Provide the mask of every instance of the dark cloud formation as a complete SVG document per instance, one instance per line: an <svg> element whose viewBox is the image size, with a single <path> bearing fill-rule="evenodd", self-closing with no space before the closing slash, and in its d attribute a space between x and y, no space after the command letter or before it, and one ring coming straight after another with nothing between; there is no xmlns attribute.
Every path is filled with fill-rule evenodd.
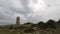
<svg viewBox="0 0 60 34"><path fill-rule="evenodd" d="M21 17L21 23L24 23L29 21L30 22L34 22L35 23L41 21L46 21L50 19L56 20L60 19L60 14L59 16L60 12L60 0L0 0L0 24L10 24L15 23L15 20L17 16ZM10 22L12 23L9 23Z"/></svg>

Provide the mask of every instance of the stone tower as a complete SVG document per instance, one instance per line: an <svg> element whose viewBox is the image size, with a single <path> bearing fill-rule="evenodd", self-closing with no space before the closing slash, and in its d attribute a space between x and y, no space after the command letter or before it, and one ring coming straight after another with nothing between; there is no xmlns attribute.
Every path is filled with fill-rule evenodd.
<svg viewBox="0 0 60 34"><path fill-rule="evenodd" d="M20 25L20 17L17 17L16 20L16 27L19 27Z"/></svg>

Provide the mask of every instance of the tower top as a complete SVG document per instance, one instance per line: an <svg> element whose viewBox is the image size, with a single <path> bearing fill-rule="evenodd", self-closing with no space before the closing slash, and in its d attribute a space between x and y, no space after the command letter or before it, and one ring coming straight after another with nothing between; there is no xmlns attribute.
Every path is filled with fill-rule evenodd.
<svg viewBox="0 0 60 34"><path fill-rule="evenodd" d="M20 19L20 17L15 18L18 19Z"/></svg>

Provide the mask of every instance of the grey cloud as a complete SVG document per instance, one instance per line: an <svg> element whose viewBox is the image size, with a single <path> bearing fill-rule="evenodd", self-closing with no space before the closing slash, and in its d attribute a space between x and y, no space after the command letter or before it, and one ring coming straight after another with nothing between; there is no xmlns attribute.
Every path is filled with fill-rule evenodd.
<svg viewBox="0 0 60 34"><path fill-rule="evenodd" d="M15 22L16 17L18 14L21 18L21 23L27 22L28 21L33 22L44 21L48 21L46 20L51 19L58 20L60 18L59 13L60 15L60 0L45 0L41 1L43 2L41 5L44 3L44 5L48 6L44 8L46 9L44 10L43 11L44 7L43 9L39 9L39 10L35 12L31 9L33 8L28 6L30 1L28 0L0 0L0 23L1 21L8 22L6 21L10 22L8 21L13 22ZM37 3L37 0L31 0L34 2L32 3ZM0 24L4 24L6 23L2 23ZM12 23L8 23L6 24L10 24Z"/></svg>
<svg viewBox="0 0 60 34"><path fill-rule="evenodd" d="M21 0L21 3L24 8L22 8L26 10L25 11L21 11L26 14L26 15L30 13L34 13L33 12L28 6L29 2L28 0Z"/></svg>
<svg viewBox="0 0 60 34"><path fill-rule="evenodd" d="M60 18L60 7L58 6L54 6L56 7L51 7L46 10L47 11L43 13L44 15L42 16L46 18L43 18L46 20L44 21L51 19L55 20L59 20Z"/></svg>
<svg viewBox="0 0 60 34"><path fill-rule="evenodd" d="M33 0L33 3L37 3L37 0Z"/></svg>
<svg viewBox="0 0 60 34"><path fill-rule="evenodd" d="M60 0L43 0L48 7L55 6L60 6Z"/></svg>

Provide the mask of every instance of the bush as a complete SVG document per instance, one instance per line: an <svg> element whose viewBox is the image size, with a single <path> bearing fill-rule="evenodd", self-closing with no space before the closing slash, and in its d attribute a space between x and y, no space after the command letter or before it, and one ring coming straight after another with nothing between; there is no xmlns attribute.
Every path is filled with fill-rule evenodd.
<svg viewBox="0 0 60 34"><path fill-rule="evenodd" d="M57 23L53 20L50 20L46 23L49 28L56 29L56 25L54 24Z"/></svg>
<svg viewBox="0 0 60 34"><path fill-rule="evenodd" d="M13 26L10 26L9 29L13 29Z"/></svg>
<svg viewBox="0 0 60 34"><path fill-rule="evenodd" d="M34 32L34 29L32 28L28 28L23 31L26 33L30 33Z"/></svg>

